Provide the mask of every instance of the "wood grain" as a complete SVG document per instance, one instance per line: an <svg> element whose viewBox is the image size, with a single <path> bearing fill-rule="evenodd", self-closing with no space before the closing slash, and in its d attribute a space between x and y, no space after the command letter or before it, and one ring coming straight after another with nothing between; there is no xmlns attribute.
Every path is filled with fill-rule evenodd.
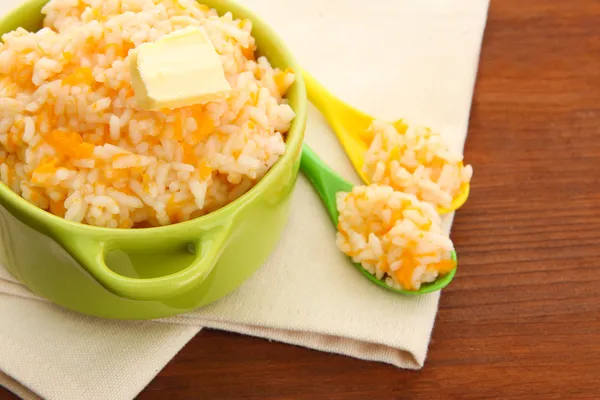
<svg viewBox="0 0 600 400"><path fill-rule="evenodd" d="M493 0L485 36L465 155L476 170L469 202L457 215L452 234L461 258L461 268L454 283L444 291L426 366L422 371L416 372L227 333L204 331L177 356L140 395L140 399L387 399L595 399L600 397L600 215L600 2L596 0L562 1L550 0ZM0 399L13 398L6 392L1 392Z"/></svg>

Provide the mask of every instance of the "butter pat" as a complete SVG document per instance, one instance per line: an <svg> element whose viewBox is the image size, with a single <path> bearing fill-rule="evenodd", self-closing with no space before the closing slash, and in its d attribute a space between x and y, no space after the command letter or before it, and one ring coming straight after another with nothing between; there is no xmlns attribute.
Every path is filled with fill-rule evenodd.
<svg viewBox="0 0 600 400"><path fill-rule="evenodd" d="M223 68L218 54L202 28L196 27L189 27L174 32L154 42L140 45L131 53L130 62L131 82L139 107L147 110L170 109L210 102L228 96L231 88L225 77Z"/></svg>

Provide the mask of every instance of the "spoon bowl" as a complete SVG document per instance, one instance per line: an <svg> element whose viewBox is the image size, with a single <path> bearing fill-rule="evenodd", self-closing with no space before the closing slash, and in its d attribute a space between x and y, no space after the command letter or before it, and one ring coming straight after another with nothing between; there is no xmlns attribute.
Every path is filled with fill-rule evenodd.
<svg viewBox="0 0 600 400"><path fill-rule="evenodd" d="M300 168L305 175L309 180L318 193L327 211L334 226L337 227L339 216L336 203L336 196L338 192L351 192L353 185L345 180L325 164L311 148L307 144L303 144ZM417 295L429 293L440 290L448 285L453 279L456 273L457 267L445 274L440 276L433 282L422 284L419 289L415 291L398 289L390 286L363 268L360 264L352 262L353 265L368 279L373 283L392 292L405 295ZM457 262L456 252L452 251L452 259Z"/></svg>
<svg viewBox="0 0 600 400"><path fill-rule="evenodd" d="M303 70L303 76L309 99L324 116L334 132L349 158L361 180L367 184L373 183L363 170L364 162L364 156L371 144L371 138L365 133L375 118L347 104L335 96L307 72ZM470 188L469 184L463 184L452 202L451 206L447 208L441 207L436 208L439 214L445 214L456 210L462 206L468 199ZM402 123L401 119L393 124Z"/></svg>

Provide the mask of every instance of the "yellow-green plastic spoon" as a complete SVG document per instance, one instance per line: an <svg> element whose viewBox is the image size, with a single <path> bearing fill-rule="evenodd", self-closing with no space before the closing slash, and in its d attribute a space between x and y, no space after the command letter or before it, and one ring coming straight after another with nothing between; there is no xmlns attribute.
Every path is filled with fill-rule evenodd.
<svg viewBox="0 0 600 400"><path fill-rule="evenodd" d="M302 154L300 167L318 193L335 227L337 227L339 215L336 203L336 194L339 192L350 192L353 185L342 178L324 163L308 145L304 144ZM373 283L388 290L401 294L408 295L416 295L434 292L447 286L453 279L455 275L457 267L445 274L438 277L434 282L422 284L417 291L395 289L367 271L360 264L352 263L363 275ZM452 251L452 259L457 263L456 251Z"/></svg>
<svg viewBox="0 0 600 400"><path fill-rule="evenodd" d="M365 183L370 184L371 182L363 170L364 156L371 144L369 135L364 135L375 118L350 106L335 96L307 72L303 70L303 76L309 99L319 110L323 114L342 145L357 173ZM468 183L462 185L459 194L454 198L450 208L437 208L438 214L445 214L457 210L465 203L469 195L470 187Z"/></svg>

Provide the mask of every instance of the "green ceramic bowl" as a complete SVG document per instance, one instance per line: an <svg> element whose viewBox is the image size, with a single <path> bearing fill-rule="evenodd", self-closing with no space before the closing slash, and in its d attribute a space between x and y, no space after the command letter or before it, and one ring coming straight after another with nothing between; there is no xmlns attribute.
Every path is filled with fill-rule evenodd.
<svg viewBox="0 0 600 400"><path fill-rule="evenodd" d="M67 308L86 314L107 318L130 319L149 319L174 315L206 305L234 291L263 264L277 243L288 216L290 195L297 178L307 110L307 100L302 77L299 73L288 97L296 116L288 135L286 153L254 188L234 202L215 212L194 220L165 227L130 230L100 228L70 222L37 208L17 195L4 185L0 183L0 260L16 278L37 294ZM215 8L220 14L231 11L235 18L247 18L253 21L253 31L260 54L267 56L274 66L301 71L291 53L275 33L255 15L231 0L201 0L204 4ZM21 27L34 31L40 28L42 19L40 11L47 0L30 0L0 20L0 34Z"/></svg>

